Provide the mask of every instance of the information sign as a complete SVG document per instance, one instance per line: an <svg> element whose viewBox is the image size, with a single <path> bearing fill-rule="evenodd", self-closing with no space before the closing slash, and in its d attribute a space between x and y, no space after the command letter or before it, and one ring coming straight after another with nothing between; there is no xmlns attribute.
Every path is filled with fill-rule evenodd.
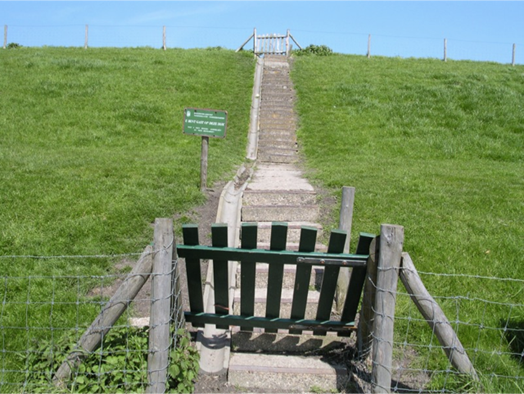
<svg viewBox="0 0 524 394"><path fill-rule="evenodd" d="M184 111L184 126L183 130L184 134L199 135L197 136L224 138L226 134L227 122L227 111L191 108L186 108Z"/></svg>

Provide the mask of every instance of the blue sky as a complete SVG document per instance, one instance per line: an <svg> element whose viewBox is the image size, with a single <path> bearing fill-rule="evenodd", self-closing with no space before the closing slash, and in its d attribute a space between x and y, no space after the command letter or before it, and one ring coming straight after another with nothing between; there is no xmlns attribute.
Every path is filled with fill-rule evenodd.
<svg viewBox="0 0 524 394"><path fill-rule="evenodd" d="M517 46L516 55L517 63L524 64L524 2L415 2L299 1L229 1L189 1L152 1L80 2L62 1L52 2L0 1L0 25L8 25L8 41L28 46L50 45L55 46L84 46L85 24L89 25L89 46L161 46L162 27L166 26L168 47L196 47L219 46L235 49L257 29L259 34L284 33L288 29L300 45L327 45L337 52L363 54L367 51L368 34L371 34L371 55L412 57L442 57L445 37L448 41L448 57L456 59L489 60L511 63L513 43Z"/></svg>

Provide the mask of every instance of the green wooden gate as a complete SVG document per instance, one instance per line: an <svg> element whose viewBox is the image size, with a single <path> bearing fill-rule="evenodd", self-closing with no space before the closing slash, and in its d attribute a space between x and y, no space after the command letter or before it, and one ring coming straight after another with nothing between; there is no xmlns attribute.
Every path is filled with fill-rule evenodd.
<svg viewBox="0 0 524 394"><path fill-rule="evenodd" d="M190 322L196 327L202 327L206 324L216 324L217 328L227 329L231 326L240 326L242 330L251 331L254 327L263 328L267 332L275 332L279 329L288 329L290 333L300 334L302 330L311 330L318 335L324 335L329 331L336 331L341 336L349 336L356 328L355 319L366 275L369 247L375 235L360 233L356 254L344 254L343 249L347 235L345 231L335 230L331 233L327 253L314 252L318 229L310 227L302 227L298 251L286 250L286 244L288 227L286 223L274 222L271 230L270 249L257 249L257 223L244 223L241 228L241 248L227 248L228 230L226 224L213 224L212 229L212 246L199 245L197 225L183 225L183 245L177 245L178 256L185 258L188 284L190 311L185 312L186 321ZM269 263L266 309L264 317L255 316L255 289L256 263ZM311 270L315 266L324 266L324 271L315 320L306 320L305 315ZM213 266L215 301L215 313L205 313L202 288L201 263L202 259L213 260ZM280 312L284 268L286 264L297 265L290 318L280 318ZM333 319L331 313L340 267L353 267L344 307L340 319ZM238 261L240 265L241 284L240 293L240 315L235 315L229 309L229 298L228 267L229 261Z"/></svg>

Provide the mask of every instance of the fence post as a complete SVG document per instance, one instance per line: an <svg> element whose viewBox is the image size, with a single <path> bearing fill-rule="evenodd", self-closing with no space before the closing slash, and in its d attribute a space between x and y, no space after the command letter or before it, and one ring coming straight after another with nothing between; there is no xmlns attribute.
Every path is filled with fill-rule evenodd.
<svg viewBox="0 0 524 394"><path fill-rule="evenodd" d="M379 252L377 268L377 275L375 305L375 313L373 327L372 372L373 393L389 393L391 388L394 319L396 296L404 237L404 227L395 225L383 224L381 227Z"/></svg>
<svg viewBox="0 0 524 394"><path fill-rule="evenodd" d="M166 26L163 26L163 49L165 52L166 48Z"/></svg>
<svg viewBox="0 0 524 394"><path fill-rule="evenodd" d="M444 39L444 56L443 61L446 62L447 62L447 39Z"/></svg>
<svg viewBox="0 0 524 394"><path fill-rule="evenodd" d="M414 303L435 334L450 362L460 373L469 374L475 382L480 380L468 356L459 339L441 308L427 290L419 276L417 271L408 253L402 253L402 268L400 272L400 276L401 280Z"/></svg>
<svg viewBox="0 0 524 394"><path fill-rule="evenodd" d="M347 232L346 242L344 248L344 253L349 253L354 202L355 188L353 187L342 187L342 196L341 207L339 217L339 229ZM336 306L337 312L341 313L344 306L350 279L350 270L346 267L342 267L340 270L337 282L336 299Z"/></svg>
<svg viewBox="0 0 524 394"><path fill-rule="evenodd" d="M512 55L512 66L515 66L515 61L516 49L516 45L514 42L513 46Z"/></svg>
<svg viewBox="0 0 524 394"><path fill-rule="evenodd" d="M85 28L85 34L84 49L87 49L88 47L88 26L86 23Z"/></svg>
<svg viewBox="0 0 524 394"><path fill-rule="evenodd" d="M148 371L148 393L164 393L166 389L168 368L168 356L170 345L170 314L172 295L173 258L176 252L173 231L173 219L157 219L155 220L154 239L154 253L151 296L151 310L149 340Z"/></svg>
<svg viewBox="0 0 524 394"><path fill-rule="evenodd" d="M358 358L359 360L363 361L368 358L371 353L372 339L371 334L374 320L373 315L373 309L375 304L377 268L377 260L379 253L378 249L380 242L380 237L375 237L375 239L371 242L369 250L369 257L367 262L366 277L362 299L362 304L357 334Z"/></svg>
<svg viewBox="0 0 524 394"><path fill-rule="evenodd" d="M367 58L370 58L371 54L370 55L371 39L371 34L369 34L368 37L368 45L367 54Z"/></svg>
<svg viewBox="0 0 524 394"><path fill-rule="evenodd" d="M3 49L6 49L7 45L7 38L8 26L6 25L4 25L4 40Z"/></svg>
<svg viewBox="0 0 524 394"><path fill-rule="evenodd" d="M254 28L253 33L253 48L254 56L256 59L257 55L257 37L256 28Z"/></svg>
<svg viewBox="0 0 524 394"><path fill-rule="evenodd" d="M286 57L289 57L290 53L290 49L289 45L290 43L289 38L290 32L288 28L287 31L285 44L286 46Z"/></svg>

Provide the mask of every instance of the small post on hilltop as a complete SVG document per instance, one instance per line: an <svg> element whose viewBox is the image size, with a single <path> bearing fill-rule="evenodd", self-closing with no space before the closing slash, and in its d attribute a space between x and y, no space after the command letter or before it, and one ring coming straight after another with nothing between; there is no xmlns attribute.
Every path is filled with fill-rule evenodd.
<svg viewBox="0 0 524 394"><path fill-rule="evenodd" d="M369 34L368 37L368 45L367 54L367 58L370 58L371 56L370 50L371 46L371 34Z"/></svg>
<svg viewBox="0 0 524 394"><path fill-rule="evenodd" d="M444 62L447 62L447 39L444 39L444 59L443 57Z"/></svg>
<svg viewBox="0 0 524 394"><path fill-rule="evenodd" d="M512 55L512 66L515 66L516 50L516 45L514 42L513 46Z"/></svg>
<svg viewBox="0 0 524 394"><path fill-rule="evenodd" d="M166 48L166 26L163 26L163 49L165 52Z"/></svg>
<svg viewBox="0 0 524 394"><path fill-rule="evenodd" d="M88 47L88 26L86 23L85 28L85 34L84 49L87 49Z"/></svg>
<svg viewBox="0 0 524 394"><path fill-rule="evenodd" d="M6 25L4 25L4 40L3 49L6 49L7 45L7 38L8 26Z"/></svg>

